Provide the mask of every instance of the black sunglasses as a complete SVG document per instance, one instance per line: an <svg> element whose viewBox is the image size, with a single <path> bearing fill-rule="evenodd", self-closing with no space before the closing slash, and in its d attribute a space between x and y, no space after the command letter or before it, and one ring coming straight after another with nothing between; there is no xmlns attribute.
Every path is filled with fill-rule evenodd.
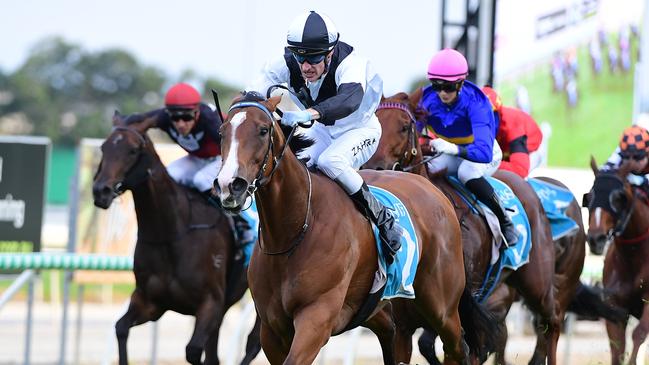
<svg viewBox="0 0 649 365"><path fill-rule="evenodd" d="M647 156L644 154L624 154L623 153L622 158L628 160L628 159L632 159L636 161L639 161L645 158Z"/></svg>
<svg viewBox="0 0 649 365"><path fill-rule="evenodd" d="M442 91L449 92L455 92L459 90L462 84L462 81L453 82L436 80L431 80L431 87L434 91L438 92Z"/></svg>
<svg viewBox="0 0 649 365"><path fill-rule="evenodd" d="M299 64L304 64L302 63L306 62L311 65L313 65L317 64L321 62L325 59L326 55L326 54L313 55L305 56L299 55L294 53L293 55L296 60Z"/></svg>
<svg viewBox="0 0 649 365"><path fill-rule="evenodd" d="M181 120L186 121L194 120L196 116L196 111L194 110L190 111L186 110L167 110L167 113L172 121L177 121Z"/></svg>

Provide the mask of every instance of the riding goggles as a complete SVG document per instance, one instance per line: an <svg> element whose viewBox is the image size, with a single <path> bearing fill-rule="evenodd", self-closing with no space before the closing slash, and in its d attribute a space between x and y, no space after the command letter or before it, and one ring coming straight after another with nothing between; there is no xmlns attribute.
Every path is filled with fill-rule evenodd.
<svg viewBox="0 0 649 365"><path fill-rule="evenodd" d="M449 93L451 92L455 92L459 90L461 86L463 81L462 80L454 82L444 81L446 80L430 79L431 87L434 91L439 92L444 91Z"/></svg>
<svg viewBox="0 0 649 365"><path fill-rule="evenodd" d="M636 161L639 161L647 157L647 155L643 153L630 154L628 153L624 153L621 155L622 159L629 160L627 159L632 159Z"/></svg>
<svg viewBox="0 0 649 365"><path fill-rule="evenodd" d="M196 117L196 110L179 109L175 110L171 109L172 110L168 109L166 111L172 121L177 121L181 120L186 121L194 120Z"/></svg>
<svg viewBox="0 0 649 365"><path fill-rule="evenodd" d="M300 55L293 53L293 55L295 59L299 64L304 64L302 63L306 62L311 65L315 65L318 64L324 60L326 56L326 54L311 55L306 56L304 55Z"/></svg>

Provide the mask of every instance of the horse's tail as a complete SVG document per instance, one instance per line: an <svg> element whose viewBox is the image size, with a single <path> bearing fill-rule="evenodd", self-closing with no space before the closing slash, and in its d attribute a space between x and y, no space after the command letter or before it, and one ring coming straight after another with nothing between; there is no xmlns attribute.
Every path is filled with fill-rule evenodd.
<svg viewBox="0 0 649 365"><path fill-rule="evenodd" d="M460 299L459 306L459 310L460 318L464 332L465 339L472 353L476 355L481 363L485 361L490 352L494 352L496 347L496 340L500 338L503 334L502 323L472 296L469 289L465 288Z"/></svg>
<svg viewBox="0 0 649 365"><path fill-rule="evenodd" d="M605 302L603 298L605 290L597 286L589 286L579 281L579 285L576 290L575 295L568 307L568 311L576 314L586 319L595 320L602 318L614 322L625 322L628 316L627 311L623 309Z"/></svg>

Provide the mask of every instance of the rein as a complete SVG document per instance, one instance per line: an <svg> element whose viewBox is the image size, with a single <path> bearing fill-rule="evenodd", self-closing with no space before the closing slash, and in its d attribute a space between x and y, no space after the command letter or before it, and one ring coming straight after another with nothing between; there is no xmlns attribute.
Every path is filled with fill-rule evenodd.
<svg viewBox="0 0 649 365"><path fill-rule="evenodd" d="M264 175L268 162L271 158L274 145L274 128L276 121L272 114L263 104L253 101L244 101L233 104L230 108L228 113L235 109L239 109L249 107L255 107L263 111L269 118L271 122L271 127L269 133L269 144L260 169L255 178L248 186L245 193L251 198L259 188L267 184L277 170L289 145L289 143L298 127L298 124L292 128L278 157L272 156L273 163L273 167L267 176ZM312 195L312 184L311 175L306 166L305 167L308 183L307 205L304 222L301 229L293 240L288 249L275 252L266 251L261 245L261 239L258 240L258 244L262 252L266 255L272 256L288 254L290 256L302 241L309 226L308 222L308 218L310 214ZM261 224L258 231L261 232Z"/></svg>

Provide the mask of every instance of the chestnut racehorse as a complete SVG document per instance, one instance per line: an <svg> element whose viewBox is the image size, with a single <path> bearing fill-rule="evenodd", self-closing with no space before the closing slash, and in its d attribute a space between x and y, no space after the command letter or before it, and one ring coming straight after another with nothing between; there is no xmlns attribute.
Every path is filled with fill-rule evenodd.
<svg viewBox="0 0 649 365"><path fill-rule="evenodd" d="M556 260L549 225L540 202L533 189L520 176L500 170L495 176L509 186L521 201L530 221L533 246L530 251L529 263L515 271L504 273L502 280L519 292L527 304L537 316L537 343L534 355L529 364L545 364L546 358L549 364L556 364L556 349L560 328L560 321L567 306L562 304L566 296L570 300L579 276L583 262L584 243L571 250L577 252L568 254L563 257L579 257L579 247L581 247L581 264L577 261L572 262L572 266L564 266L561 259ZM363 168L384 169L401 169L428 177L417 134L414 113L421 94L417 93L411 97L404 93L399 93L391 97L383 100L377 112L383 131L378 149L371 159L365 164ZM452 202L462 227L463 247L468 282L472 291L476 291L482 283L490 261L492 244L490 231L481 217L472 213L471 208L454 192L454 188L442 176L432 177L433 183L441 189ZM498 298L512 298L505 301L510 304L503 308L487 302L490 310L506 314L514 296L506 290ZM564 270L555 274L555 263ZM557 287L568 292L556 295ZM563 274L568 274L569 278L564 278ZM496 303L504 303L501 299ZM578 211L580 206L575 203Z"/></svg>
<svg viewBox="0 0 649 365"><path fill-rule="evenodd" d="M351 200L339 185L322 174L308 170L288 146L296 131L283 131L272 115L282 96L263 99L249 92L231 106L227 119L221 128L224 165L217 179L222 206L234 212L245 209L247 199L254 193L260 218L260 239L251 259L248 275L251 292L261 320L261 340L264 351L272 364L311 364L330 337L345 331L369 295L378 265L376 244L370 223L356 208ZM392 192L402 201L413 220L421 254L414 283L413 315L422 318L427 327L438 332L444 344L445 364L467 363L468 348L462 336L458 306L465 287L460 228L452 207L444 195L424 178L399 172L382 172L366 171L362 175L366 182ZM408 360L410 354L392 353L393 340L398 343L390 316L375 316L363 324L377 334L383 350L385 365Z"/></svg>
<svg viewBox="0 0 649 365"><path fill-rule="evenodd" d="M133 195L138 225L138 236L134 254L134 270L136 285L127 311L115 324L119 350L119 365L127 365L127 339L131 327L150 321L156 321L168 310L196 317L193 335L186 347L186 360L192 364L201 364L201 355L205 353L205 364L218 364L218 336L223 317L228 308L242 297L247 288L245 270L235 270L233 233L223 211L208 204L205 198L195 191L177 184L168 174L145 131L155 122L151 113L123 117L116 112L113 120L114 129L101 146L102 158L94 179L93 192L95 205L106 210L114 199L128 188ZM249 337L246 356L240 364L249 364L260 350L257 324Z"/></svg>

